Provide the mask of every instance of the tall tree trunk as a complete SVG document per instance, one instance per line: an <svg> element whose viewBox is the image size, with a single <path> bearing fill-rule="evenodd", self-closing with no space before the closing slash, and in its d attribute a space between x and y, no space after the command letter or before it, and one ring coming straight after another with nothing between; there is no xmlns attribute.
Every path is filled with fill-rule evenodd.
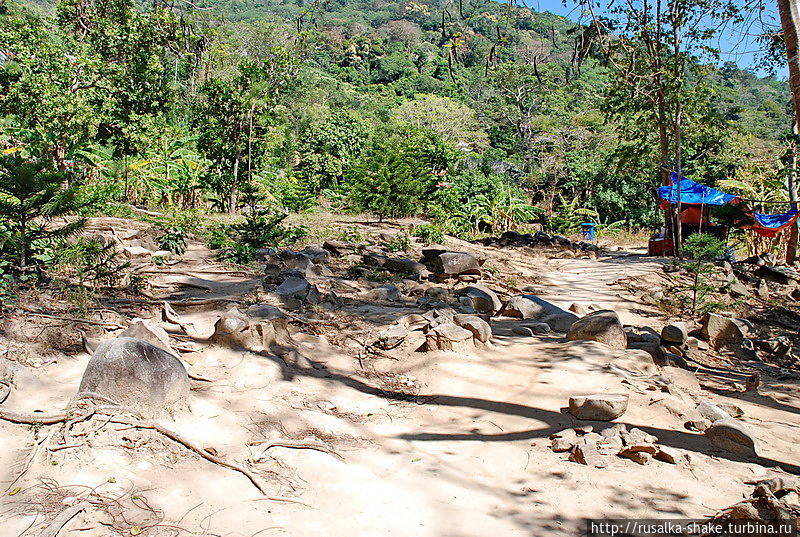
<svg viewBox="0 0 800 537"><path fill-rule="evenodd" d="M240 159L240 152L238 149L234 159L232 174L232 183L229 191L228 204L228 213L232 215L237 214L238 198L238 171Z"/></svg>
<svg viewBox="0 0 800 537"><path fill-rule="evenodd" d="M794 142L791 147L791 166L787 178L787 188L792 209L797 210L798 206L797 179L797 148ZM798 230L800 224L797 220L790 226L789 233L789 238L787 248L786 262L791 265L797 260L798 238ZM796 122L792 130L797 134L798 128Z"/></svg>
<svg viewBox="0 0 800 537"><path fill-rule="evenodd" d="M789 72L789 82L792 93L796 126L800 124L800 57L798 53L798 37L800 33L800 0L778 0L778 5L781 23L784 34ZM791 225L789 251L787 254L787 262L792 263L796 260L797 250L798 224ZM790 198L793 202L792 207L797 209L796 185L790 185L795 187L794 197L790 187ZM789 175L794 183L794 171ZM791 259L788 258L791 253Z"/></svg>

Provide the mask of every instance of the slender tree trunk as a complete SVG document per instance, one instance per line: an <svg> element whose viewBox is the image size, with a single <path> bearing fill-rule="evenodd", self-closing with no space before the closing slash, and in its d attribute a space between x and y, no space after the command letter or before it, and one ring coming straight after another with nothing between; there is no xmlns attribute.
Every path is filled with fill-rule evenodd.
<svg viewBox="0 0 800 537"><path fill-rule="evenodd" d="M798 37L800 33L800 0L777 0L786 49L789 74L789 82L792 93L794 109L795 124L800 126L800 62ZM787 253L787 262L792 263L797 259L798 225L796 221L790 231L789 249ZM793 208L797 208L796 184L794 184L794 169L790 174L791 181L789 193ZM793 161L797 158L793 155Z"/></svg>
<svg viewBox="0 0 800 537"><path fill-rule="evenodd" d="M229 193L228 204L228 213L232 215L237 214L238 198L238 171L240 160L240 151L237 150L234 160L232 174L232 182Z"/></svg>
<svg viewBox="0 0 800 537"><path fill-rule="evenodd" d="M23 271L25 269L27 261L26 253L27 247L27 220L23 217L20 221L20 267Z"/></svg>
<svg viewBox="0 0 800 537"><path fill-rule="evenodd" d="M789 171L787 179L787 188L791 205L791 209L798 210L797 179L797 148L794 142L791 147L791 168ZM787 248L786 262L790 265L797 261L798 235L798 229L800 224L797 220L789 227L789 238ZM797 124L795 124L793 129L795 134L797 134Z"/></svg>

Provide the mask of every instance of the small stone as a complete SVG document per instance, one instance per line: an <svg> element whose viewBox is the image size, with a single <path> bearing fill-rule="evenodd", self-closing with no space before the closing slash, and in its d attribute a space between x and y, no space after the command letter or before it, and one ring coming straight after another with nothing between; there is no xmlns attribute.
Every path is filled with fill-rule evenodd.
<svg viewBox="0 0 800 537"><path fill-rule="evenodd" d="M622 452L645 452L651 455L655 455L659 449L655 445L648 443L633 443L625 446Z"/></svg>
<svg viewBox="0 0 800 537"><path fill-rule="evenodd" d="M399 324L395 324L387 328L380 333L379 334L376 341L376 346L384 350L392 349L403 343L407 335L407 328Z"/></svg>
<svg viewBox="0 0 800 537"><path fill-rule="evenodd" d="M701 418L699 419L695 419L689 420L684 423L684 426L687 430L700 432L704 431L711 426L711 421L705 418Z"/></svg>
<svg viewBox="0 0 800 537"><path fill-rule="evenodd" d="M387 301L395 301L401 299L401 291L397 286L390 284L385 284L368 291L364 293L364 297L372 300Z"/></svg>
<svg viewBox="0 0 800 537"><path fill-rule="evenodd" d="M604 421L610 421L619 417L626 411L628 402L628 396L624 394L591 394L593 395L575 396L569 398L569 412L578 419Z"/></svg>
<svg viewBox="0 0 800 537"><path fill-rule="evenodd" d="M426 270L425 266L422 264L407 258L387 258L384 262L383 266L388 270L395 273L414 274L418 274Z"/></svg>
<svg viewBox="0 0 800 537"><path fill-rule="evenodd" d="M563 452L568 451L574 447L577 444L578 438L577 434L574 429L567 429L551 435L551 449L555 452Z"/></svg>
<svg viewBox="0 0 800 537"><path fill-rule="evenodd" d="M569 306L568 310L580 316L586 315L591 312L583 305L578 303L574 303Z"/></svg>
<svg viewBox="0 0 800 537"><path fill-rule="evenodd" d="M620 452L619 456L627 458L639 464L644 465L649 463L653 460L653 455L649 453L641 451L628 451L627 449Z"/></svg>
<svg viewBox="0 0 800 537"><path fill-rule="evenodd" d="M712 423L722 420L728 420L733 419L731 415L717 405L704 400L698 405L697 410L700 414L702 416L707 419Z"/></svg>
<svg viewBox="0 0 800 537"><path fill-rule="evenodd" d="M770 295L769 287L765 279L760 279L758 285L756 289L756 295L763 299L768 299Z"/></svg>
<svg viewBox="0 0 800 537"><path fill-rule="evenodd" d="M492 335L491 326L485 321L476 315L458 314L454 316L454 320L457 325L468 330L473 333L475 340L485 343L489 341Z"/></svg>
<svg viewBox="0 0 800 537"><path fill-rule="evenodd" d="M677 464L682 459L680 452L672 448L664 446L658 446L658 450L655 455L655 459L672 464Z"/></svg>
<svg viewBox="0 0 800 537"><path fill-rule="evenodd" d="M460 351L467 350L472 346L473 334L472 332L453 323L445 323L437 326L429 331L426 335L426 346L427 350Z"/></svg>
<svg viewBox="0 0 800 537"><path fill-rule="evenodd" d="M669 343L674 343L682 346L688 340L688 330L686 324L682 322L677 322L666 325L662 330L661 335L662 340Z"/></svg>
<svg viewBox="0 0 800 537"><path fill-rule="evenodd" d="M532 337L534 334L533 330L527 326L516 326L512 328L512 333L516 335L527 337Z"/></svg>
<svg viewBox="0 0 800 537"><path fill-rule="evenodd" d="M594 444L584 444L582 445L576 445L569 457L570 461L585 465L602 468L607 466L607 460L599 452L597 448Z"/></svg>

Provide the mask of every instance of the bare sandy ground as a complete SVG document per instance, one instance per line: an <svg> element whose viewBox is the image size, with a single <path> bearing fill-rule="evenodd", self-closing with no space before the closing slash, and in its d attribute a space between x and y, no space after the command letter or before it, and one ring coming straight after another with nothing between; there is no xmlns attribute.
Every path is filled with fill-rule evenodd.
<svg viewBox="0 0 800 537"><path fill-rule="evenodd" d="M0 536L38 535L51 516L92 489L125 507L120 517L89 508L61 529L61 536L151 535L296 536L398 536L431 537L575 535L586 517L703 517L740 500L747 490L745 482L786 471L797 472L800 456L796 445L798 401L792 387L767 385L758 396L704 392L672 395L647 389L646 374L625 352L613 352L597 343L563 341L556 335L522 338L511 333L512 319L494 322L494 345L468 353L397 353L396 360L377 360L368 374L353 357L331 342L335 335L296 333L297 353L283 358L208 346L182 357L211 382L193 382L192 412L163 423L228 459L248 463L278 495L303 504L266 500L243 475L214 465L159 436L94 419L77 429L82 446L38 455L14 487L7 485L19 474L33 444L47 436L49 427L34 428L0 422L0 478L6 491L0 499ZM602 469L579 465L550 450L547 435L575 424L563 410L570 395L604 391L630 394L629 411L618 421L656 435L661 443L689 456L679 466L655 461L644 467L621 457ZM515 264L519 273L534 276L541 296L565 307L575 302L615 309L627 323L659 327L663 320L612 284L619 277L657 272L659 262L640 257L540 260L538 270L521 251L483 249L496 264ZM762 444L763 460L743 462L712 447L700 434L687 431L674 408L691 408L699 400L733 403L744 409L743 420ZM76 391L89 355L62 356L40 369L23 371L4 408L29 411L61 409ZM207 296L252 292L259 285L250 275L204 274L204 280L220 283ZM342 458L323 451L264 446L276 439L309 440L323 443ZM201 334L207 334L220 311L204 311L185 315ZM729 389L742 377L714 370L700 376L702 382ZM402 309L373 305L380 325L406 312Z"/></svg>

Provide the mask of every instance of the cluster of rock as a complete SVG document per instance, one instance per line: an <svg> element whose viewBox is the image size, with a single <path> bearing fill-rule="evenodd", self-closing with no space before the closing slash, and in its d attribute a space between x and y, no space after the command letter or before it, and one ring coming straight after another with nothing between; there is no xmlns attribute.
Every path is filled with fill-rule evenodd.
<svg viewBox="0 0 800 537"><path fill-rule="evenodd" d="M683 455L675 449L657 444L658 438L637 428L627 429L624 424L615 424L594 433L594 425L586 425L566 429L550 435L552 450L557 453L568 452L568 460L581 464L601 468L607 467L612 457L621 457L643 465L655 460L677 464L683 459Z"/></svg>
<svg viewBox="0 0 800 537"><path fill-rule="evenodd" d="M574 242L563 236L559 235L551 235L541 231L534 234L511 231L507 231L499 237L488 237L478 241L485 246L489 246L506 247L511 246L520 247L525 246L532 247L541 246L539 247L558 246L575 251L590 252L599 252L600 248L596 245L585 241Z"/></svg>
<svg viewBox="0 0 800 537"><path fill-rule="evenodd" d="M424 344L417 349L423 351L467 351L490 343L492 333L487 315L461 314L450 308L431 309L423 314L412 314L402 317L394 324L379 333L374 344L379 348L386 350L398 347L407 340L417 341L413 336L414 331L424 336Z"/></svg>
<svg viewBox="0 0 800 537"><path fill-rule="evenodd" d="M300 309L304 304L316 305L320 304L332 306L338 303L336 295L329 293L325 295L321 294L317 286L309 280L322 277L328 277L334 275L326 263L331 255L327 250L317 247L309 246L300 251L284 250L277 252L269 250L261 253L262 258L265 262L263 284L265 290L275 294L285 306L291 309Z"/></svg>

